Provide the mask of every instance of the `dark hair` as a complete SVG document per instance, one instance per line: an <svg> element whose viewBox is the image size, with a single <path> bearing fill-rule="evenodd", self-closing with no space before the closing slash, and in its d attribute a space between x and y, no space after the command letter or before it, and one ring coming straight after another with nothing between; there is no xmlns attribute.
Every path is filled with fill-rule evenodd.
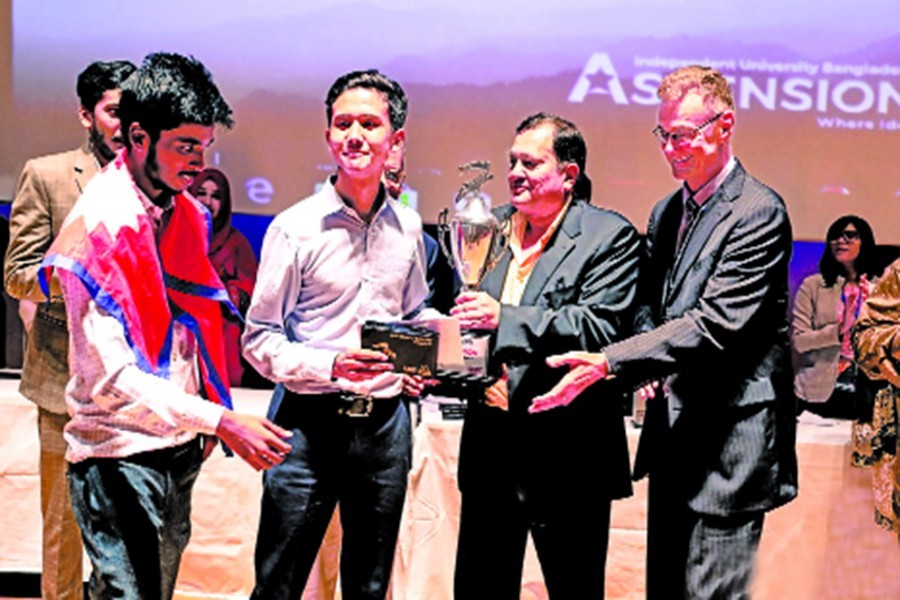
<svg viewBox="0 0 900 600"><path fill-rule="evenodd" d="M138 70L122 84L122 96L119 109L120 120L125 145L130 147L129 129L133 123L139 123L154 142L158 140L161 131L174 129L183 124L197 124L206 126L221 125L229 128L233 125L232 112L213 81L210 73L197 59L172 53L155 53L147 56Z"/></svg>
<svg viewBox="0 0 900 600"><path fill-rule="evenodd" d="M388 112L392 130L397 131L403 128L407 117L408 103L406 94L401 86L395 81L385 76L377 70L364 70L351 72L341 76L334 82L329 90L325 100L327 121L330 126L333 113L333 105L340 95L351 89L360 88L372 89L382 93L388 106Z"/></svg>
<svg viewBox="0 0 900 600"><path fill-rule="evenodd" d="M128 61L94 61L77 76L76 90L82 107L89 111L93 110L106 91L113 90L121 87L122 82L130 76L136 69L135 65Z"/></svg>
<svg viewBox="0 0 900 600"><path fill-rule="evenodd" d="M517 135L549 123L553 128L553 149L557 159L561 163L572 163L579 167L579 174L573 188L573 198L590 201L592 190L592 184L586 173L586 158L587 150L583 136L574 123L556 115L543 112L539 112L526 117L516 128Z"/></svg>
<svg viewBox="0 0 900 600"><path fill-rule="evenodd" d="M855 215L846 215L839 218L831 224L826 235L826 247L820 260L819 269L826 286L830 287L835 284L838 276L847 276L844 266L835 259L834 254L830 246L830 241L838 239L849 224L854 225L860 236L860 252L854 263L854 268L859 276L865 275L870 279L879 275L881 271L878 267L878 261L873 231L868 223L863 219Z"/></svg>
<svg viewBox="0 0 900 600"><path fill-rule="evenodd" d="M213 220L213 232L216 233L227 225L230 225L232 213L232 204L230 186L227 176L221 170L211 167L207 167L196 176L187 190L196 198L203 183L209 180L213 181L218 187L221 197L219 215Z"/></svg>

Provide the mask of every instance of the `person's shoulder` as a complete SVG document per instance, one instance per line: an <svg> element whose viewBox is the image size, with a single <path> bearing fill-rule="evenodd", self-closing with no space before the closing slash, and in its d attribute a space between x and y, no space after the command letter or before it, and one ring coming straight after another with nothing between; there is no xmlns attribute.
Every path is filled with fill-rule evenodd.
<svg viewBox="0 0 900 600"><path fill-rule="evenodd" d="M801 282L800 287L804 289L809 290L820 288L825 288L825 283L824 278L821 273L815 272L805 277Z"/></svg>
<svg viewBox="0 0 900 600"><path fill-rule="evenodd" d="M71 150L43 155L28 160L28 164L41 168L46 169L60 168L64 166L70 165L80 158L85 156L89 157L82 148L77 148Z"/></svg>
<svg viewBox="0 0 900 600"><path fill-rule="evenodd" d="M70 176L74 167L85 154L81 148L57 153L44 155L27 160L23 168L23 173L35 177L42 179L51 179Z"/></svg>
<svg viewBox="0 0 900 600"><path fill-rule="evenodd" d="M270 231L281 231L287 238L302 239L322 232L322 221L328 213L333 211L333 206L329 201L326 190L323 189L296 202L280 212L274 217L269 227Z"/></svg>
<svg viewBox="0 0 900 600"><path fill-rule="evenodd" d="M575 206L580 206L582 211L582 223L591 227L600 227L604 229L635 229L633 223L622 214L614 210L594 205L586 202L580 201Z"/></svg>
<svg viewBox="0 0 900 600"><path fill-rule="evenodd" d="M878 280L878 283L892 281L900 284L900 257L887 266Z"/></svg>
<svg viewBox="0 0 900 600"><path fill-rule="evenodd" d="M767 207L786 212L786 205L781 195L773 188L750 173L739 163L736 168L735 179L739 181L741 187L735 192L742 200L741 204L750 208L757 206L762 207ZM729 185L727 181L722 185Z"/></svg>
<svg viewBox="0 0 900 600"><path fill-rule="evenodd" d="M682 198L682 187L678 187L656 202L651 210L651 217L658 216L670 207L674 203L680 203Z"/></svg>

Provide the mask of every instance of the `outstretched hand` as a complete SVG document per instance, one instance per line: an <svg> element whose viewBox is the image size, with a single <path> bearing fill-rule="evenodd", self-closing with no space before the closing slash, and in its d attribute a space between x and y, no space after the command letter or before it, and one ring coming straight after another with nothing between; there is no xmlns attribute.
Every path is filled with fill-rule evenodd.
<svg viewBox="0 0 900 600"><path fill-rule="evenodd" d="M290 438L292 433L261 417L233 412L229 410L224 413L216 430L216 435L230 448L257 471L268 469L282 462L291 448L290 444L285 441Z"/></svg>
<svg viewBox="0 0 900 600"><path fill-rule="evenodd" d="M570 367L569 372L548 392L535 398L529 409L529 413L537 413L568 405L579 395L593 384L607 376L608 370L608 364L604 354L575 351L549 357L545 360L549 366L555 368L566 366Z"/></svg>

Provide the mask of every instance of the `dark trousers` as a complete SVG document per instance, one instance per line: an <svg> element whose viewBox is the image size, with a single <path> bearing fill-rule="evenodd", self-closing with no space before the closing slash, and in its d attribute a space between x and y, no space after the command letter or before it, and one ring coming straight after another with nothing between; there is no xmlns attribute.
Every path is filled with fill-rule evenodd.
<svg viewBox="0 0 900 600"><path fill-rule="evenodd" d="M84 544L93 566L89 587L91 598L124 598L148 600L168 599L172 597L181 557L190 537L191 492L203 461L200 442L195 440L177 447L134 455L123 459L90 459L69 465L68 476L73 510L82 532Z"/></svg>
<svg viewBox="0 0 900 600"><path fill-rule="evenodd" d="M513 489L498 491L473 489L462 494L461 518L454 583L455 599L460 600L487 598L492 600L517 599L521 596L522 573L528 533L531 533L551 600L579 599L583 600L602 599L604 595L605 575L611 504L609 500L597 499L589 501L573 498L569 503L562 501L553 509L543 510L537 515Z"/></svg>
<svg viewBox="0 0 900 600"><path fill-rule="evenodd" d="M256 583L252 598L267 600L300 598L328 524L338 502L343 532L340 565L342 597L348 600L385 598L390 577L411 460L411 435L409 415L406 406L398 399L375 400L373 413L366 418L338 414L340 400L333 396L301 396L287 392L274 418L277 423L293 432L291 451L282 464L265 473L261 517L255 555Z"/></svg>
<svg viewBox="0 0 900 600"><path fill-rule="evenodd" d="M687 499L679 484L678 469L654 469L649 482L646 594L647 600L710 599L749 599L749 587L764 520L764 512L755 512L725 517L696 513L689 508Z"/></svg>

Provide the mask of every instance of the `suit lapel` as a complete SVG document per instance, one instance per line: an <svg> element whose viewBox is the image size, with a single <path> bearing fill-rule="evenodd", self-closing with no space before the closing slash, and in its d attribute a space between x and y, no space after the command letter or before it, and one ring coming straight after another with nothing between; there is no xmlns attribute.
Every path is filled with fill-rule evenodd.
<svg viewBox="0 0 900 600"><path fill-rule="evenodd" d="M741 166L738 162L731 173L716 192L706 201L711 204L702 208L692 228L687 233L687 239L675 259L675 263L667 290L666 298L668 299L677 292L690 268L694 265L700 252L708 242L719 223L727 217L732 211L732 201L739 196L743 186L744 172Z"/></svg>
<svg viewBox="0 0 900 600"><path fill-rule="evenodd" d="M646 272L642 273L642 277L648 277L650 282L649 290L662 290L658 296L654 295L654 310L658 311L661 303L668 297L668 291L674 266L677 235L683 210L682 199L682 192L679 190L671 195L665 202L655 227L652 242L653 255L652 261L641 266Z"/></svg>
<svg viewBox="0 0 900 600"><path fill-rule="evenodd" d="M581 234L581 219L584 206L581 202L573 201L557 231L538 259L521 298L520 305L533 305L553 274L574 247L574 239ZM507 248L495 267L487 274L479 288L495 298L501 298L511 260L512 251ZM497 214L501 221L510 217L514 211L508 205L500 209Z"/></svg>
<svg viewBox="0 0 900 600"><path fill-rule="evenodd" d="M502 292L511 258L511 251L506 247L496 265L485 274L479 287L479 289L486 292L494 298L499 299ZM493 212L500 222L501 226L509 219L515 211L510 205L504 205L494 210Z"/></svg>
<svg viewBox="0 0 900 600"><path fill-rule="evenodd" d="M76 200L82 194L87 184L90 180L98 171L96 163L89 149L89 146L86 144L80 148L79 152L75 153L75 157L73 161L72 170L77 190Z"/></svg>
<svg viewBox="0 0 900 600"><path fill-rule="evenodd" d="M480 286L481 290L487 293L494 298L499 299L501 296L510 262L511 260L511 252L507 247L497 264L485 275Z"/></svg>
<svg viewBox="0 0 900 600"><path fill-rule="evenodd" d="M575 239L581 232L581 221L583 206L580 202L573 201L554 235L539 257L525 287L520 303L522 305L534 305L540 294L551 280L553 274L572 250L575 244Z"/></svg>

